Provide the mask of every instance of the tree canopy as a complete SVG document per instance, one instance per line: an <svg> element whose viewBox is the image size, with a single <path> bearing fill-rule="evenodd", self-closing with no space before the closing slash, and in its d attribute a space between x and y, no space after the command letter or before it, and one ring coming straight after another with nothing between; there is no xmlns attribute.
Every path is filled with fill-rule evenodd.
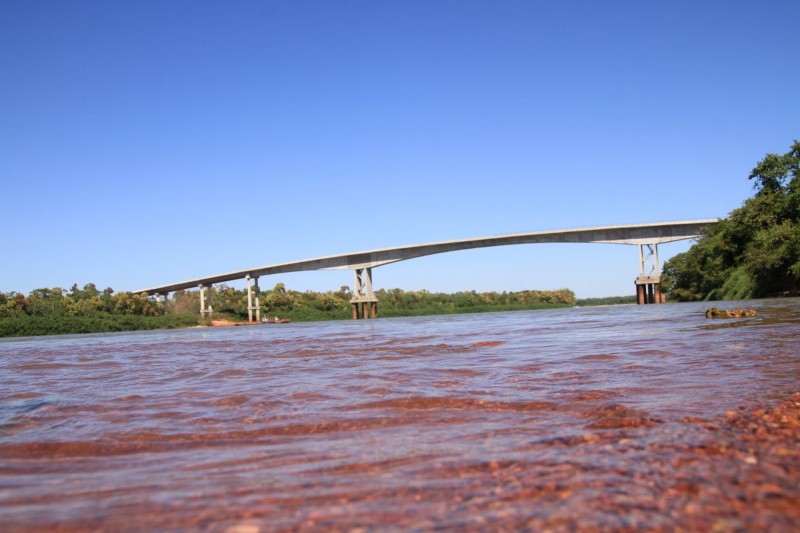
<svg viewBox="0 0 800 533"><path fill-rule="evenodd" d="M797 294L800 289L800 141L795 141L786 154L768 154L753 169L748 178L754 182L755 194L716 225L709 227L703 237L685 253L679 254L665 263L662 274L661 287L671 299L682 301L750 298Z"/></svg>

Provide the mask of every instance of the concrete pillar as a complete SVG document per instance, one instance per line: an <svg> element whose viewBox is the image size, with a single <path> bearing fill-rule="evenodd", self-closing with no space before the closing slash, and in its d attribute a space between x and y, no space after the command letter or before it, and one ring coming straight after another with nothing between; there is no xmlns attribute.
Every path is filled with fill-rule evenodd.
<svg viewBox="0 0 800 533"><path fill-rule="evenodd" d="M167 313L168 293L164 292L166 293L160 293L159 295L161 299L162 309L163 313L165 314Z"/></svg>
<svg viewBox="0 0 800 533"><path fill-rule="evenodd" d="M200 311L201 317L205 318L206 316L210 319L213 314L211 285L200 285ZM206 289L209 288L208 294L206 294Z"/></svg>
<svg viewBox="0 0 800 533"><path fill-rule="evenodd" d="M640 271L639 276L643 277L660 278L660 268L658 254L658 246L656 242L651 244L638 244L639 254ZM646 254L644 250L646 246L648 250Z"/></svg>
<svg viewBox="0 0 800 533"><path fill-rule="evenodd" d="M257 275L254 279L255 301L256 321L259 322L261 321L260 314L260 295L259 278Z"/></svg>
<svg viewBox="0 0 800 533"><path fill-rule="evenodd" d="M638 245L640 271L639 276L641 277L645 276L645 257L644 252L643 250L645 245L641 244Z"/></svg>
<svg viewBox="0 0 800 533"><path fill-rule="evenodd" d="M660 268L658 254L658 246L656 242L652 247L653 251L653 261L654 275L660 279Z"/></svg>
<svg viewBox="0 0 800 533"><path fill-rule="evenodd" d="M260 320L260 310L258 304L258 298L256 295L256 305L254 308L253 301L253 290L251 284L251 277L249 274L246 276L247 286L247 292L248 302L247 306L248 310L248 318L249 322L253 322L253 311L256 310L257 314L257 320L261 321ZM256 286L257 289L257 278L255 278Z"/></svg>
<svg viewBox="0 0 800 533"><path fill-rule="evenodd" d="M365 296L369 298L374 298L372 282L372 268L364 268L365 276L366 288L366 292Z"/></svg>
<svg viewBox="0 0 800 533"><path fill-rule="evenodd" d="M377 318L377 299L373 292L372 277L372 268L354 268L354 285L353 298L350 299L351 304L352 318L357 319L361 318L365 319L372 318Z"/></svg>
<svg viewBox="0 0 800 533"><path fill-rule="evenodd" d="M635 281L637 300L637 304L644 304L665 303L666 299L665 295L659 290L660 278L660 268L658 254L658 246L656 242L649 244L638 244L640 273ZM648 250L646 254L645 250L646 246Z"/></svg>
<svg viewBox="0 0 800 533"><path fill-rule="evenodd" d="M638 284L636 284L636 288L637 304L641 305L646 303L646 300L645 289L644 285Z"/></svg>
<svg viewBox="0 0 800 533"><path fill-rule="evenodd" d="M354 284L353 293L355 299L361 297L361 284L360 271L357 269L353 269L354 279Z"/></svg>
<svg viewBox="0 0 800 533"><path fill-rule="evenodd" d="M251 280L249 275L246 276L247 288L247 297L248 321L253 323L253 316L252 301L253 301L251 285Z"/></svg>
<svg viewBox="0 0 800 533"><path fill-rule="evenodd" d="M666 294L660 291L659 278L652 276L643 276L645 277L640 277L635 280L637 304L655 304L666 303Z"/></svg>

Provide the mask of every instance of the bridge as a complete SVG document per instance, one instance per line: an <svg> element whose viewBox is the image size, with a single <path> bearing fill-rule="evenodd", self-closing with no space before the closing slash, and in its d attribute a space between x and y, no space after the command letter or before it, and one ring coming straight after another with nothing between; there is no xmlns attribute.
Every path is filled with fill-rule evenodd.
<svg viewBox="0 0 800 533"><path fill-rule="evenodd" d="M165 303L170 292L194 288L200 288L201 315L210 317L213 311L210 290L206 296L206 290L214 284L243 279L247 281L249 318L252 323L254 312L256 320L260 321L259 287L258 280L262 276L294 272L329 269L353 270L355 283L351 301L353 318L377 318L377 299L373 291L373 269L380 266L430 255L463 250L499 246L541 243L598 243L635 245L639 247L640 274L635 281L638 304L664 302L664 296L658 289L660 278L658 255L658 244L690 239L699 237L703 228L717 223L719 219L694 220L641 224L618 225L512 234L446 241L357 252L309 259L252 268L134 291L163 297Z"/></svg>

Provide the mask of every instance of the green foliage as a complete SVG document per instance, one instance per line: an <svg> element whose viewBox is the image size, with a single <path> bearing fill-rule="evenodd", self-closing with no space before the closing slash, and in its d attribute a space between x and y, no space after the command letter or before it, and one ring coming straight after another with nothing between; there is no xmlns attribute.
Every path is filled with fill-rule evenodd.
<svg viewBox="0 0 800 533"><path fill-rule="evenodd" d="M448 312L460 312L480 310L508 310L538 308L544 306L571 306L575 304L575 294L566 288L556 291L534 291L478 293L474 291L450 294L440 293L431 293L427 291L404 291L400 288L390 290L379 290L374 293L378 299L382 316L404 316L416 314L436 314Z"/></svg>
<svg viewBox="0 0 800 533"><path fill-rule="evenodd" d="M713 298L718 295L712 292L707 299L726 299L733 300L748 299L757 291L753 280L744 267L741 266L732 270L722 286L721 290L718 294L719 298Z"/></svg>
<svg viewBox="0 0 800 533"><path fill-rule="evenodd" d="M162 310L157 303L151 300L145 295L126 292L116 294L109 288L102 292L98 291L94 284L87 284L80 290L76 283L66 295L62 288L45 288L33 290L27 297L22 294L13 292L6 294L0 292L0 318L8 318L32 316L60 316L89 317L107 314L116 314L154 316L162 315Z"/></svg>
<svg viewBox="0 0 800 533"><path fill-rule="evenodd" d="M781 155L775 154L767 154L764 159L752 170L749 179L756 180L755 187L759 194L764 193L784 191L789 186L786 182L795 181L795 188L798 184L796 182L800 175L800 141L795 140L789 151L785 154Z"/></svg>
<svg viewBox="0 0 800 533"><path fill-rule="evenodd" d="M76 283L67 293L60 287L36 289L27 296L16 292L0 293L0 337L7 336L58 334L118 331L178 327L197 324L196 315L175 315L163 316L163 307L145 295L126 292L115 294L111 288L100 291L91 282L80 289Z"/></svg>
<svg viewBox="0 0 800 533"><path fill-rule="evenodd" d="M118 315L103 314L89 317L73 316L34 316L7 318L0 318L0 337L87 333L131 331L157 329L168 329L193 326L198 324L198 315L167 315L154 317L150 316Z"/></svg>
<svg viewBox="0 0 800 533"><path fill-rule="evenodd" d="M556 291L535 291L478 293L474 291L450 294L440 293L432 293L426 290L408 291L397 289L380 289L374 292L378 300L379 315L383 317L415 316L454 313L533 309L558 306L570 306L575 304L575 294L567 289ZM322 293L310 291L300 292L287 289L282 283L278 283L273 290L264 292L261 299L262 316L276 316L297 321L315 321L349 319L351 315L351 292L348 286L341 287L339 291Z"/></svg>
<svg viewBox="0 0 800 533"><path fill-rule="evenodd" d="M200 308L200 302L199 291L193 291L179 290L171 295L167 308L168 311L176 314L191 313L197 313Z"/></svg>
<svg viewBox="0 0 800 533"><path fill-rule="evenodd" d="M576 301L576 305L582 307L606 305L614 305L635 304L637 303L637 299L635 295L631 295L627 296L617 296L609 297L589 298L579 299Z"/></svg>
<svg viewBox="0 0 800 533"><path fill-rule="evenodd" d="M691 249L668 260L663 269L661 287L671 299L682 301L753 298L797 293L800 289L800 142L795 141L788 153L781 155L769 154L754 168L749 177L755 184L756 193L725 219L711 228Z"/></svg>

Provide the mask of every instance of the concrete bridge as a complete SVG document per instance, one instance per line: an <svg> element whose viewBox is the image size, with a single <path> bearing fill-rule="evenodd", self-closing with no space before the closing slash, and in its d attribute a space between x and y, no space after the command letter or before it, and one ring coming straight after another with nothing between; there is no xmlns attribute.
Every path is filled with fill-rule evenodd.
<svg viewBox="0 0 800 533"><path fill-rule="evenodd" d="M390 263L441 253L486 247L540 243L595 243L635 245L639 247L640 274L635 281L638 304L664 302L663 294L658 291L660 276L658 256L658 244L696 238L701 235L702 228L717 223L718 218L670 222L606 226L501 235L388 248L316 258L252 268L139 290L134 292L162 296L165 302L169 292L200 287L201 314L210 316L213 310L210 290L207 296L205 290L214 284L241 279L247 279L249 319L260 320L259 288L258 281L261 276L303 271L330 269L348 269L354 272L355 285L351 301L353 318L377 318L377 299L373 292L373 269Z"/></svg>

